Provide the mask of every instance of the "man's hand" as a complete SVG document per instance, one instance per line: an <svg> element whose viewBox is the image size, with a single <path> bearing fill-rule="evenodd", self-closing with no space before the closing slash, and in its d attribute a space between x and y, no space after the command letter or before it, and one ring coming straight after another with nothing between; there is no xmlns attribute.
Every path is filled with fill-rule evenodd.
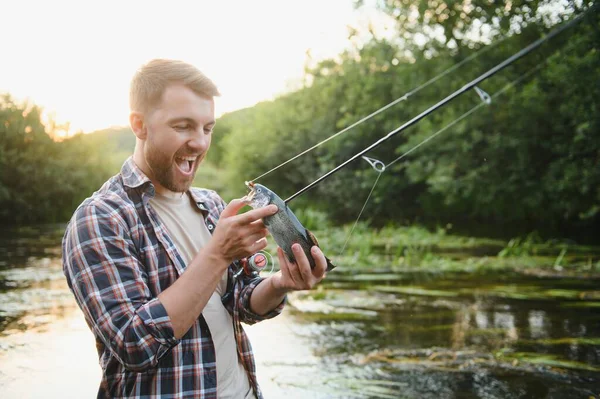
<svg viewBox="0 0 600 399"><path fill-rule="evenodd" d="M249 256L263 249L267 246L267 242L266 237L268 233L261 219L276 213L278 209L276 205L271 205L261 208L252 210L239 215L236 213L248 203L239 199L233 199L225 208L221 214L211 240L205 248L210 254L224 260L229 264L235 260Z"/></svg>
<svg viewBox="0 0 600 399"><path fill-rule="evenodd" d="M299 244L293 244L292 249L296 259L296 263L289 262L282 249L278 247L278 254L280 266L280 271L268 278L257 286L250 297L250 306L253 311L260 315L264 315L276 308L284 299L287 293L291 291L312 289L317 284L325 277L325 271L327 266L325 257L321 251L316 245L312 247L311 252L316 264L315 268L311 269L310 264L306 255Z"/></svg>
<svg viewBox="0 0 600 399"><path fill-rule="evenodd" d="M282 249L278 247L278 255L280 266L280 273L274 275L272 283L275 289L281 292L286 292L298 290L307 290L311 289L325 277L325 272L327 265L325 257L319 247L315 246L311 247L311 254L315 261L315 268L311 269L308 259L302 248L298 243L291 246L297 263L290 262Z"/></svg>

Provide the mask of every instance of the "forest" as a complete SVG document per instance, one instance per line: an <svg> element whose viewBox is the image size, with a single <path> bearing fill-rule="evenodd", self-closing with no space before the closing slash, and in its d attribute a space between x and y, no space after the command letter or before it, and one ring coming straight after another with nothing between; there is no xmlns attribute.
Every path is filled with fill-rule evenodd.
<svg viewBox="0 0 600 399"><path fill-rule="evenodd" d="M251 180L431 80L435 81L376 116L259 180L286 198L456 90L558 26L589 9L580 23L545 43L541 48L481 84L479 88L493 97L491 103L455 122L483 101L475 91L467 93L366 155L388 164L404 154L408 154L382 172L362 218L374 226L420 224L426 226L449 226L465 234L508 237L536 233L545 238L560 238L592 243L599 242L600 214L600 20L594 3L534 1L494 2L380 0L377 6L395 21L395 34L383 37L373 32L349 32L350 47L335 58L306 63L302 87L271 100L219 117L209 154L194 183L219 191L226 200L245 195L244 180ZM66 222L78 204L101 186L132 152L135 140L128 127L77 135L63 140L54 140L53 126L43 125L39 105L16 102L8 92L0 98L0 223L8 225ZM294 201L293 209L312 209L325 215L334 224L349 224L357 217L378 175L369 164L359 159ZM449 124L448 130L413 151L414 147Z"/></svg>

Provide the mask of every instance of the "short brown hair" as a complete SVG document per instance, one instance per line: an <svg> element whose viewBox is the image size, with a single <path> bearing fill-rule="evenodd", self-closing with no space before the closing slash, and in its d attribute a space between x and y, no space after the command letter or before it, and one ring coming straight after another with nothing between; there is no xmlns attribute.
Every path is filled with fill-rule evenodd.
<svg viewBox="0 0 600 399"><path fill-rule="evenodd" d="M153 106L159 103L166 88L169 84L179 83L184 85L198 94L210 97L219 96L220 94L216 86L213 82L194 66L179 60L159 59L153 59L138 69L131 82L130 89L130 110L145 113Z"/></svg>

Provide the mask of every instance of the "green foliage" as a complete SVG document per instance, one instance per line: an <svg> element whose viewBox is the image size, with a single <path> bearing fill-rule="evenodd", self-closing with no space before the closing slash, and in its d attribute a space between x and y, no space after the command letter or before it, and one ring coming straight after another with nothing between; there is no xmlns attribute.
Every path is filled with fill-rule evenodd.
<svg viewBox="0 0 600 399"><path fill-rule="evenodd" d="M320 230L330 227L330 222L328 216L325 212L310 208L302 208L293 212L306 229L313 231Z"/></svg>
<svg viewBox="0 0 600 399"><path fill-rule="evenodd" d="M506 246L498 254L499 257L522 256L536 255L538 246L542 241L537 231L529 234L523 239L518 237L510 240Z"/></svg>
<svg viewBox="0 0 600 399"><path fill-rule="evenodd" d="M554 38L535 52L480 85L492 95L542 62L543 68L507 92L386 170L381 176L358 224L360 242L348 242L356 262L364 262L373 248L373 227L396 226L417 222L427 226L452 225L468 234L516 238L537 230L542 237L567 237L598 242L600 225L600 80L600 14L592 12L577 26ZM215 127L212 148L194 184L219 191L226 200L246 194L244 182L257 177L438 75L478 51L488 50L450 74L379 115L259 180L285 199L419 113L543 35L556 25L582 11L577 4L555 4L548 1L511 2L378 0L377 5L398 23L396 39L352 40L354 46L335 57L306 67L304 88L270 101L222 116ZM38 108L28 105L16 105L7 97L0 108L0 220L12 222L58 220L71 212L74 206L117 170L133 149L134 137L127 129L113 129L56 143L40 121ZM293 202L291 207L307 227L316 230L332 225L353 223L373 187L377 173L362 160L354 162ZM368 154L388 164L481 102L475 93L467 93ZM418 230L389 240L405 240L403 245L388 244L394 247L394 262L423 263L433 245L416 239ZM502 252L506 260L536 250L526 239L515 239ZM329 238L316 235L342 249L346 235L333 232Z"/></svg>
<svg viewBox="0 0 600 399"><path fill-rule="evenodd" d="M52 131L47 131L40 118L41 110L36 106L29 104L17 104L6 94L0 101L0 221L7 224L64 221L68 219L78 204L102 184L108 175L102 155L92 146L83 145L81 135L59 143L51 139Z"/></svg>
<svg viewBox="0 0 600 399"><path fill-rule="evenodd" d="M600 115L597 111L600 100L600 26L598 13L591 13L582 23L558 36L521 61L481 85L491 95L544 61L543 68L480 110L389 168L381 177L362 217L374 226L420 222L430 225L451 223L471 233L509 237L537 230L548 236L597 241L600 222ZM380 1L381 8L399 21L399 39L391 42L376 38L306 69L306 87L272 101L223 116L221 123L228 127L221 141L222 159L228 170L227 186L236 187L274 167L397 98L484 47L490 41L504 39L501 43L414 96L261 179L263 183L286 198L458 88L535 40L554 25L573 16L579 9L549 11L548 2L510 3L486 2L396 1ZM364 161L356 161L294 201L294 210L308 207L325 211L333 223L348 223L356 218L376 179L376 173ZM387 163L397 158L480 102L478 96L466 94L368 154ZM402 20L409 10L418 10L418 18L406 25ZM445 35L442 41L430 37L440 25ZM420 47L412 40L418 34L426 35L426 43ZM481 35L466 34L476 29Z"/></svg>

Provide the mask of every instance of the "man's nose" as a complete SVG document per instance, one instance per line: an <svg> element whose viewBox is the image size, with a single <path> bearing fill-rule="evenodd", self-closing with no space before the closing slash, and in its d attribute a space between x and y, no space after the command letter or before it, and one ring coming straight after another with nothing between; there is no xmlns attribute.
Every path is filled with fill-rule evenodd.
<svg viewBox="0 0 600 399"><path fill-rule="evenodd" d="M200 130L195 132L192 138L188 141L188 145L195 150L199 150L204 151L208 147L210 140L210 135L205 133L204 130Z"/></svg>

